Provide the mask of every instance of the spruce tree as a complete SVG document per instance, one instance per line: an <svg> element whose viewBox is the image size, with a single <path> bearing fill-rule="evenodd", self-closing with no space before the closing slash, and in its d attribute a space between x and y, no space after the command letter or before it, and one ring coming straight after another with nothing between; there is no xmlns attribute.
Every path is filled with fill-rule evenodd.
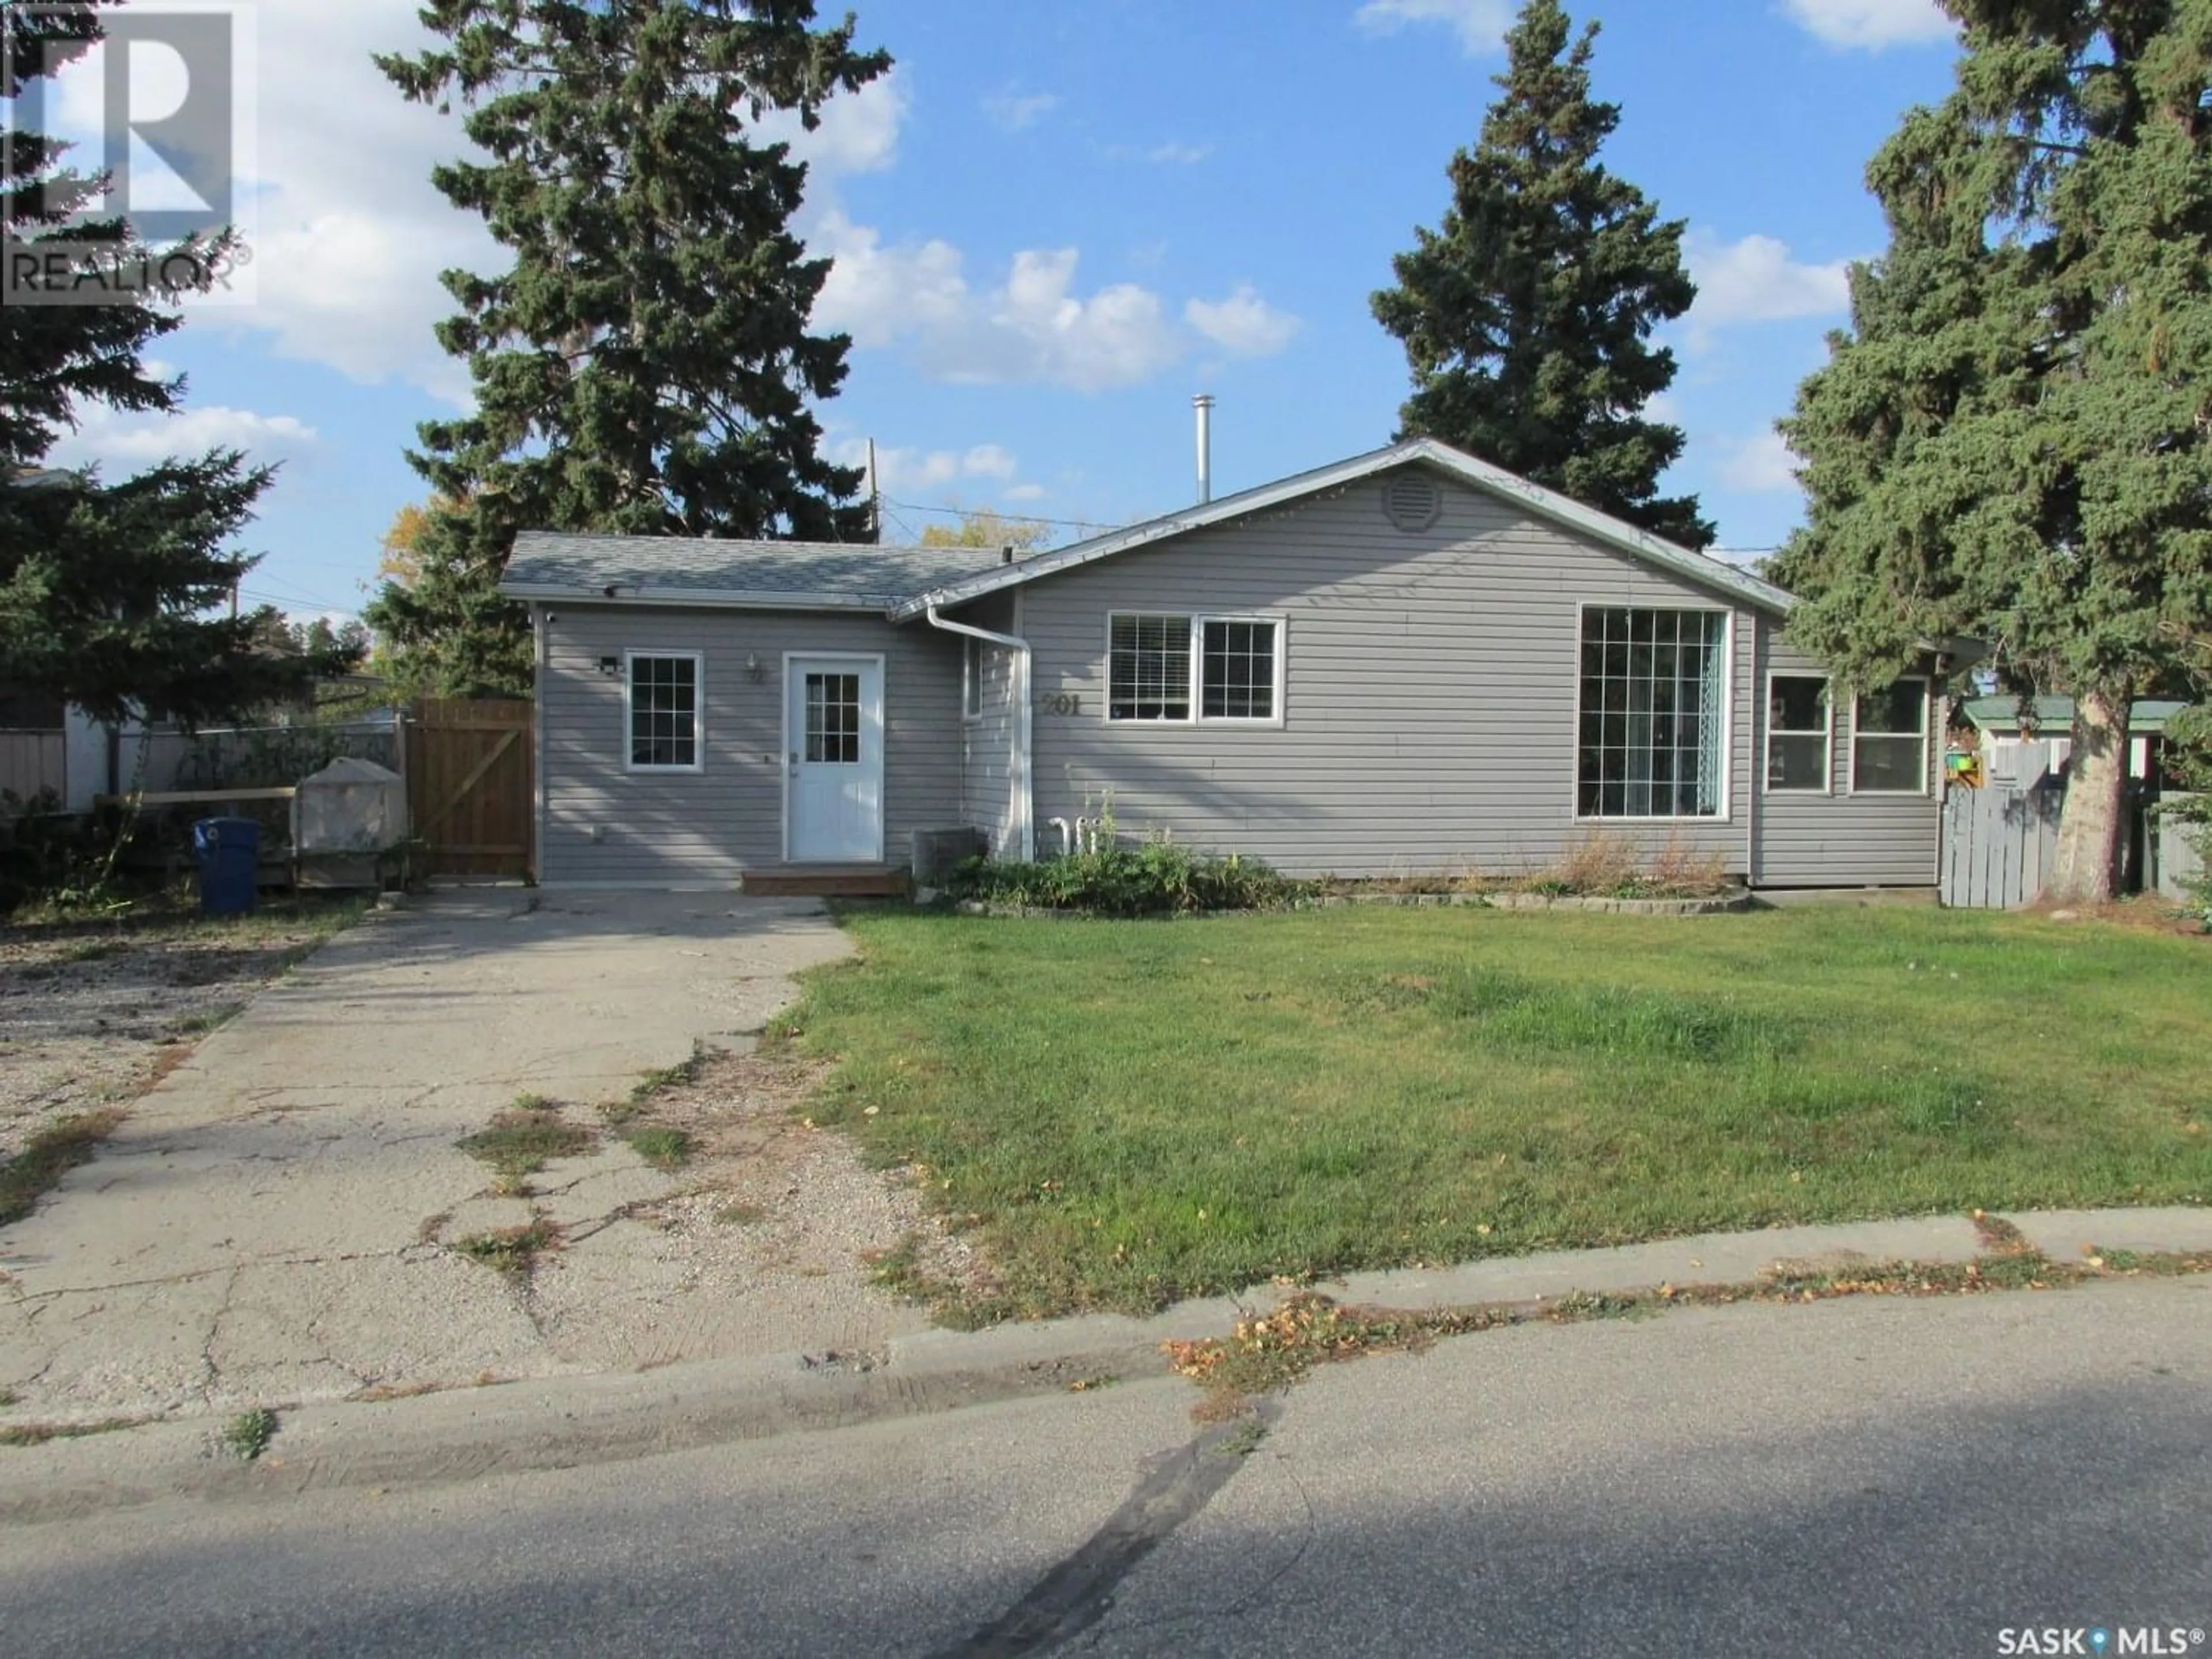
<svg viewBox="0 0 2212 1659"><path fill-rule="evenodd" d="M1509 60L1474 147L1456 151L1448 168L1453 199L1437 230L1418 229L1416 247L1393 260L1398 285L1372 296L1374 316L1405 347L1415 389L1400 411L1400 437L1435 436L1521 476L1686 546L1705 548L1715 538L1694 497L1660 497L1658 477L1682 453L1682 431L1642 414L1650 399L1672 384L1676 366L1671 351L1650 343L1654 327L1684 315L1696 295L1681 258L1682 222L1662 222L1640 190L1607 170L1599 155L1620 123L1620 107L1590 97L1595 22L1577 33L1559 0L1528 0L1506 40Z"/></svg>
<svg viewBox="0 0 2212 1659"><path fill-rule="evenodd" d="M2071 694L2075 709L2070 775L2049 898L2091 903L2112 896L2121 859L2130 702L2154 684L2204 685L2200 643L2212 614L2212 16L2205 0L1945 0L1966 33L1954 94L1938 106L1911 111L1868 172L1889 225L1888 251L1854 273L1850 329L1832 337L1830 362L1805 382L1784 434L1806 463L1809 522L1778 558L1774 576L1808 597L1790 631L1860 685L1876 684L1913 663L1927 642L1960 635L1985 640L2008 685Z"/></svg>
<svg viewBox="0 0 2212 1659"><path fill-rule="evenodd" d="M273 611L228 615L236 584L257 562L231 546L273 476L229 451L168 461L111 485L93 467L74 471L48 465L52 448L92 406L138 413L168 413L180 407L185 384L149 373L144 351L184 322L173 298L134 304L0 304L0 684L76 705L106 720L145 714L193 724L240 716L298 693L315 674L343 665L330 653L277 659L254 647ZM105 191L104 180L74 166L69 151L21 118L30 78L83 55L101 38L99 9L0 7L8 75L0 92L12 104L7 173L0 178L0 228L6 240L111 261L148 252L125 219L82 220ZM193 258L165 268L204 270L231 242L219 234L189 245Z"/></svg>
<svg viewBox="0 0 2212 1659"><path fill-rule="evenodd" d="M808 319L830 262L809 258L789 228L807 173L785 145L753 131L769 112L794 112L811 130L825 100L883 74L889 57L854 49L854 21L818 30L808 0L432 0L421 15L444 45L416 57L383 56L379 66L410 100L470 106L464 130L489 159L439 167L433 182L454 205L482 216L514 263L495 277L452 270L442 280L461 309L437 331L445 349L469 363L476 410L461 419L425 423L411 460L437 497L417 539L416 580L384 587L368 615L411 682L448 695L527 692L532 680L526 617L495 589L518 529L865 541L859 472L827 463L810 403L834 396L845 374L848 338L810 333Z"/></svg>

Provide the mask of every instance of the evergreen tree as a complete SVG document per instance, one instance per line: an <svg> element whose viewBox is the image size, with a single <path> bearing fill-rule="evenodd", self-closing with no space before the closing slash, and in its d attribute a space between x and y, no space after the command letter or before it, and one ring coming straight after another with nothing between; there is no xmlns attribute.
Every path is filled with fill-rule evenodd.
<svg viewBox="0 0 2212 1659"><path fill-rule="evenodd" d="M1401 409L1400 437L1435 436L1521 476L1686 546L1704 549L1715 537L1693 497L1659 497L1658 477L1682 453L1682 431L1641 413L1676 374L1673 353L1650 342L1654 327L1684 315L1696 295L1681 258L1682 222L1662 222L1641 191L1603 167L1599 152L1620 124L1619 106L1591 100L1589 68L1599 26L1591 22L1577 36L1559 0L1528 0L1506 40L1510 59L1474 147L1455 152L1448 169L1453 199L1438 230L1418 229L1416 247L1393 260L1398 286L1373 295L1376 319L1405 346L1416 390Z"/></svg>
<svg viewBox="0 0 2212 1659"><path fill-rule="evenodd" d="M2212 616L2212 4L2204 0L1944 0L1966 32L1954 93L1938 107L1914 109L1871 164L1868 178L1889 220L1889 250L1854 273L1851 328L1832 337L1830 362L1805 382L1784 434L1805 461L1810 520L1776 562L1775 578L1808 596L1790 630L1859 684L1876 684L1913 662L1926 641L1966 635L1986 640L2008 685L2071 693L2076 711L2068 792L2049 897L2094 902L2112 896L2121 860L2130 702L2154 683L2205 684L2199 645Z"/></svg>
<svg viewBox="0 0 2212 1659"><path fill-rule="evenodd" d="M66 702L112 721L141 712L191 724L246 714L265 703L295 695L326 663L314 657L276 660L253 648L262 616L206 615L231 603L237 582L257 562L228 549L273 476L231 451L165 463L118 483L46 465L55 445L91 405L141 413L178 410L185 385L147 372L144 350L183 324L171 301L133 304L0 304L0 682ZM0 93L12 104L8 171L0 179L0 227L7 240L109 261L147 253L127 221L73 222L100 198L106 181L71 167L65 148L24 124L21 102L31 77L84 54L101 36L97 8L0 7L8 69ZM165 268L204 270L231 240L220 235L187 246L192 258Z"/></svg>
<svg viewBox="0 0 2212 1659"><path fill-rule="evenodd" d="M454 205L481 215L514 261L494 278L449 271L442 280L461 308L438 336L471 370L476 412L422 427L412 461L436 496L415 541L416 579L383 588L368 615L409 680L449 695L527 691L532 680L526 618L495 590L518 529L866 540L860 472L826 462L809 402L834 396L845 374L848 338L809 333L808 318L828 270L789 231L807 173L782 142L763 142L750 131L769 112L794 112L811 130L825 100L883 74L888 56L853 49L854 21L817 30L810 0L432 0L421 15L446 44L417 57L380 58L385 73L411 100L471 106L465 131L490 159L439 167L433 181Z"/></svg>

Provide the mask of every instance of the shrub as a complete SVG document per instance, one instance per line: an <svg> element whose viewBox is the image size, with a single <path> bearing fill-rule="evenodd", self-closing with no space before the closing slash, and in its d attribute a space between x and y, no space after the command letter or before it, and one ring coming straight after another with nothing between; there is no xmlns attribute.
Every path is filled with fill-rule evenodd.
<svg viewBox="0 0 2212 1659"><path fill-rule="evenodd" d="M1308 884L1288 880L1259 860L1237 855L1200 855L1163 838L1152 837L1136 848L1120 846L1103 836L1093 848L1032 864L999 864L975 858L955 869L947 889L956 897L1119 916L1169 915L1277 908L1290 905L1305 892Z"/></svg>
<svg viewBox="0 0 2212 1659"><path fill-rule="evenodd" d="M1513 884L1523 890L1553 895L1625 898L1686 898L1711 896L1725 892L1732 886L1723 854L1698 852L1677 832L1647 859L1638 842L1626 837L1590 831L1571 844L1555 863Z"/></svg>

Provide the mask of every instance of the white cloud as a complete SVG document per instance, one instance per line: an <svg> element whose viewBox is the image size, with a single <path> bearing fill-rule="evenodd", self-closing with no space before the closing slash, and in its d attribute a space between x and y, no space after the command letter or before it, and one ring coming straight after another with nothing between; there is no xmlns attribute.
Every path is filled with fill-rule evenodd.
<svg viewBox="0 0 2212 1659"><path fill-rule="evenodd" d="M862 346L908 343L924 370L946 380L967 383L1044 382L1089 391L1134 384L1151 377L1181 356L1184 345L1166 319L1158 295L1133 284L1115 284L1083 297L1073 291L1079 256L1074 248L1017 252L1003 283L981 292L969 285L959 251L940 240L885 247L878 233L834 211L825 216L809 242L836 260L812 315L816 326L847 331Z"/></svg>
<svg viewBox="0 0 2212 1659"><path fill-rule="evenodd" d="M1764 234L1751 234L1735 243L1724 243L1708 231L1692 231L1685 242L1685 257L1699 293L1688 319L1691 345L1698 349L1710 343L1713 330L1729 325L1798 319L1841 313L1849 307L1849 259L1815 264L1794 260L1786 244Z"/></svg>
<svg viewBox="0 0 2212 1659"><path fill-rule="evenodd" d="M878 489L887 495L938 490L967 479L1012 480L1018 471L1017 458L1001 445L982 443L962 451L880 446L875 453ZM868 459L868 443L865 438L845 438L830 447L832 459L843 466L865 466Z"/></svg>
<svg viewBox="0 0 2212 1659"><path fill-rule="evenodd" d="M1220 349L1237 356L1269 356L1285 349L1301 325L1298 319L1267 303L1252 286L1240 285L1229 298L1215 303L1193 298L1184 307L1185 319L1191 327Z"/></svg>
<svg viewBox="0 0 2212 1659"><path fill-rule="evenodd" d="M1455 31L1465 51L1471 56L1489 52L1498 46L1510 22L1512 8L1509 0L1367 0L1354 15L1355 24L1371 33L1394 33L1411 24L1441 24Z"/></svg>
<svg viewBox="0 0 2212 1659"><path fill-rule="evenodd" d="M1004 492L1004 498L1010 501L1032 501L1045 499L1048 493L1043 485L1034 483L1026 483L1012 486Z"/></svg>
<svg viewBox="0 0 2212 1659"><path fill-rule="evenodd" d="M822 215L807 238L811 251L830 256L834 262L816 302L811 319L817 327L847 331L861 347L886 347L907 333L935 334L963 327L971 305L961 251L939 238L885 248L877 229L854 223L840 209L831 208Z"/></svg>
<svg viewBox="0 0 2212 1659"><path fill-rule="evenodd" d="M81 404L78 428L63 437L52 453L57 464L72 467L97 463L110 483L168 458L195 459L214 448L243 451L251 464L269 464L300 459L315 449L320 439L317 429L289 415L270 416L217 405L192 406L173 415L124 412L100 404Z"/></svg>
<svg viewBox="0 0 2212 1659"><path fill-rule="evenodd" d="M1784 13L1826 44L1838 48L1879 51L1889 46L1931 44L1952 40L1956 27L1932 0L1784 0Z"/></svg>
<svg viewBox="0 0 2212 1659"><path fill-rule="evenodd" d="M983 111L994 125L1009 133L1024 131L1058 106L1060 100L1056 94L1043 93L1022 93L1012 85L986 97L981 100Z"/></svg>
<svg viewBox="0 0 2212 1659"><path fill-rule="evenodd" d="M813 182L828 174L830 178L885 170L895 163L901 129L911 104L906 84L896 69L855 90L834 96L821 109L817 127L809 132L794 112L769 112L751 131L759 140L788 142L794 157L809 164Z"/></svg>
<svg viewBox="0 0 2212 1659"><path fill-rule="evenodd" d="M1178 141L1170 141L1149 146L1116 144L1105 146L1103 153L1109 160L1119 161L1137 161L1156 164L1195 166L1212 155L1213 145L1188 143Z"/></svg>
<svg viewBox="0 0 2212 1659"><path fill-rule="evenodd" d="M1778 431L1769 431L1729 445L1717 471L1722 483L1732 489L1751 493L1796 490L1800 488L1796 471L1800 463Z"/></svg>

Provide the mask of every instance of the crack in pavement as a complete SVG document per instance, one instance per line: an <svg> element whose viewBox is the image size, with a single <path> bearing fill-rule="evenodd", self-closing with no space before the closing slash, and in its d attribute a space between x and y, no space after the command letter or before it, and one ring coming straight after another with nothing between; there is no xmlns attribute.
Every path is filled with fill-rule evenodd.
<svg viewBox="0 0 2212 1659"><path fill-rule="evenodd" d="M1095 1626L1108 1614L1119 1586L1152 1552L1200 1511L1245 1463L1255 1425L1265 1430L1281 1414L1279 1401L1255 1402L1250 1415L1208 1431L1153 1462L1131 1494L1088 1541L1047 1573L1015 1607L959 1645L941 1650L935 1659L1019 1659L1066 1642Z"/></svg>
<svg viewBox="0 0 2212 1659"><path fill-rule="evenodd" d="M210 1322L201 1351L201 1360L204 1373L199 1391L204 1403L212 1405L216 1390L221 1378L221 1368L215 1357L215 1348L224 1317L228 1314L237 1286L237 1279L243 1268L234 1267L218 1306Z"/></svg>
<svg viewBox="0 0 2212 1659"><path fill-rule="evenodd" d="M25 1291L13 1300L27 1310L27 1316L34 1318L46 1304L70 1296L101 1294L128 1290L185 1285L228 1273L234 1274L257 1268L332 1265L368 1261L403 1260L423 1248L417 1243L386 1249L327 1255L261 1257L170 1275L87 1285L71 1285L47 1291Z"/></svg>

